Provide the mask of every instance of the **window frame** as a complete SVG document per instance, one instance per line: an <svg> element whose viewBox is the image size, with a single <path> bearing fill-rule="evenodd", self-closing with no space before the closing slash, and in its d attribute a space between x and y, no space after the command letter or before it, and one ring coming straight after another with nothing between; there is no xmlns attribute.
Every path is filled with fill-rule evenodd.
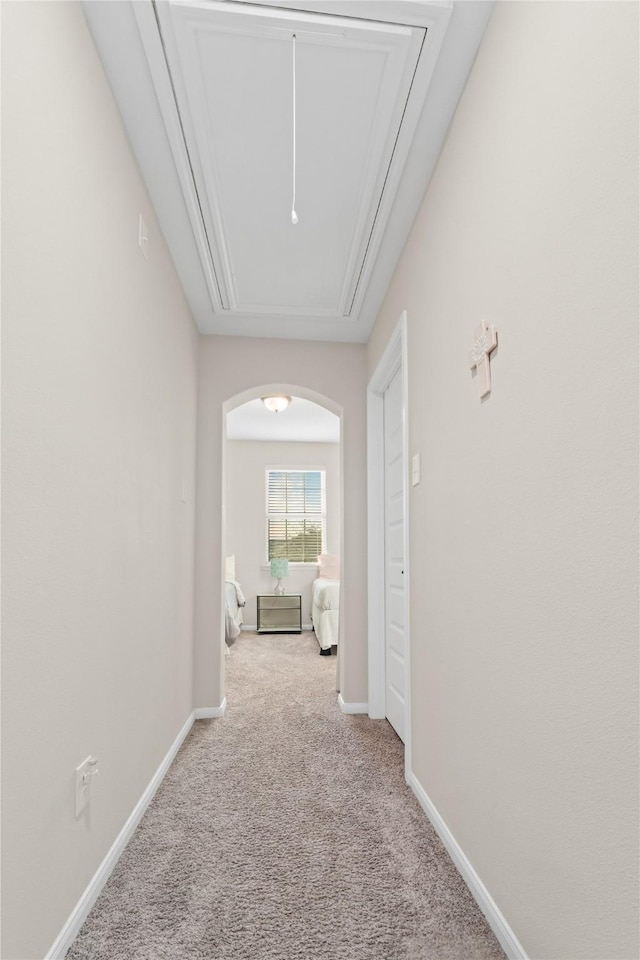
<svg viewBox="0 0 640 960"><path fill-rule="evenodd" d="M269 526L270 520L280 520L309 521L320 522L321 532L321 548L319 553L325 553L327 536L326 466L266 466L265 471L265 549L266 565L270 565L269 547L270 543L269 532ZM298 513L269 513L269 478L271 473L319 473L321 485L321 512L304 514ZM307 567L317 565L317 558L310 560L297 561L289 559L290 566Z"/></svg>

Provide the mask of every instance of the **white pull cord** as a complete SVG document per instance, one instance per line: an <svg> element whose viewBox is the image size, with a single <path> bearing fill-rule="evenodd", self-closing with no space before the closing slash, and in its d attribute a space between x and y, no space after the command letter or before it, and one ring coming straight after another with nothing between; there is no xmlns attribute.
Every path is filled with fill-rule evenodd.
<svg viewBox="0 0 640 960"><path fill-rule="evenodd" d="M296 35L293 33L292 42L293 40L292 57L292 76L293 98L293 168L292 203L291 220L293 225L298 224L298 217L295 210L296 182Z"/></svg>

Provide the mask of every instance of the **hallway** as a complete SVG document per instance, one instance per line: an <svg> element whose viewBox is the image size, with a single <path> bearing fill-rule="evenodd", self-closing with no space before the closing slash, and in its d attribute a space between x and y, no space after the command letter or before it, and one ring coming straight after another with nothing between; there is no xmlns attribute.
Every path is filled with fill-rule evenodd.
<svg viewBox="0 0 640 960"><path fill-rule="evenodd" d="M1 960L316 960L469 960L507 955L514 960L639 960L639 323L639 2L434 0L120 0L2 0L2 47L2 925ZM320 657L314 639L242 637L224 662L226 557L233 555L246 600L244 625L257 625L257 597L270 593L268 470L326 471L329 452L273 453L229 473L226 415L246 402L281 396L315 401L340 418L336 537L322 552L340 552L340 701L333 657ZM389 472L404 492L404 535L384 540L374 472L382 443L375 412L400 362L405 464L389 450ZM385 716L387 679L400 691L400 630L407 636L410 765ZM311 553L286 583L308 625L312 608L303 598L321 568ZM388 602L376 580L388 542L408 603ZM388 665L379 635L389 619L399 640ZM284 524L307 522L294 506ZM327 540L335 518L328 490Z"/></svg>
<svg viewBox="0 0 640 960"><path fill-rule="evenodd" d="M335 693L335 657L321 658L313 634L261 636L244 633L226 658L228 708L224 718L197 722L68 955L68 960L281 960L320 958L364 960L496 960L504 954L403 778L403 746L387 722L340 714Z"/></svg>

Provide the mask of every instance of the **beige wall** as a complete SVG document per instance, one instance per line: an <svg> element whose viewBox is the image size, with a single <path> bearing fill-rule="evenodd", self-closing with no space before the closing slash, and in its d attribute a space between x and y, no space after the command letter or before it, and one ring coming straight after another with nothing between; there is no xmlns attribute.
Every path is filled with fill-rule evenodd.
<svg viewBox="0 0 640 960"><path fill-rule="evenodd" d="M193 562L197 336L78 3L3 3L3 265L3 537L2 726L3 958L34 960L45 955L192 710ZM74 819L74 769L91 752L99 758L100 774L89 810ZM148 262L137 246L138 213L143 212L151 234ZM180 502L183 477L188 501Z"/></svg>
<svg viewBox="0 0 640 960"><path fill-rule="evenodd" d="M297 341L220 337L201 337L198 398L198 444L196 530L196 588L194 674L195 707L219 706L224 694L221 543L223 499L222 495L223 455L223 403L243 393L242 402L263 392L255 388L264 386L317 401L323 396L333 403L332 413L342 412L344 529L342 533L343 555L341 613L341 691L346 702L367 701L366 610L366 489L365 448L366 444L365 349L362 345L343 345Z"/></svg>
<svg viewBox="0 0 640 960"><path fill-rule="evenodd" d="M638 839L638 6L630 3L522 3L498 3L440 161L380 314L367 354L370 375L404 307L408 312L410 454L422 454L422 483L411 490L411 621L413 769L532 958L630 958L639 956L637 895ZM493 364L494 393L482 404L467 364L475 327L483 317L496 324L500 340Z"/></svg>
<svg viewBox="0 0 640 960"><path fill-rule="evenodd" d="M275 583L267 566L265 505L266 499L266 470L270 468L316 468L325 470L326 511L326 552L340 554L340 445L335 443L273 442L227 440L226 552L236 555L236 577L241 584L246 598L244 624L256 626L256 595L273 593ZM311 584L318 575L318 564L292 565L286 581L286 593L301 594L303 623L309 624L311 613Z"/></svg>

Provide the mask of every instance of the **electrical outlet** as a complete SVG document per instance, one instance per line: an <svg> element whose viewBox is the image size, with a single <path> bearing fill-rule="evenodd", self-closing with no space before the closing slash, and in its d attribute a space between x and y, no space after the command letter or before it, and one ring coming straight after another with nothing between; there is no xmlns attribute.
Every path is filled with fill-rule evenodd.
<svg viewBox="0 0 640 960"><path fill-rule="evenodd" d="M97 759L90 755L76 768L75 775L75 815L76 819L89 802L92 783L99 772Z"/></svg>

